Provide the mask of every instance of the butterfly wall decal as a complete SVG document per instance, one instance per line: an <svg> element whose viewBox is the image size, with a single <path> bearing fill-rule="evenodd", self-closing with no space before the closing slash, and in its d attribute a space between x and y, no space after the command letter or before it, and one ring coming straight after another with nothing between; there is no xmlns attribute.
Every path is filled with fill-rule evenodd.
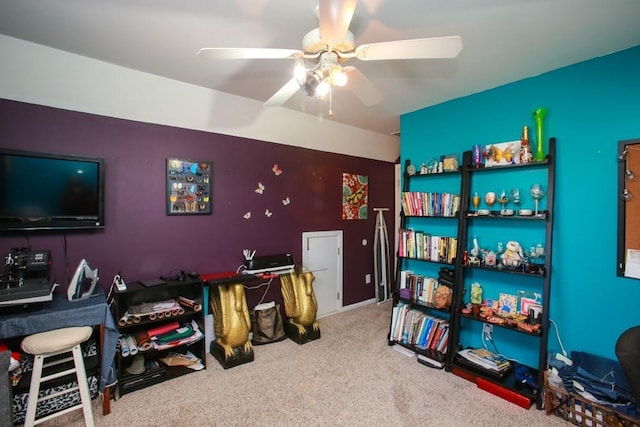
<svg viewBox="0 0 640 427"><path fill-rule="evenodd" d="M284 172L279 168L278 164L274 164L272 170L276 176L278 176L282 174Z"/></svg>
<svg viewBox="0 0 640 427"><path fill-rule="evenodd" d="M282 200L283 205L285 205L285 206L290 204L290 200L289 197L286 197L286 198Z"/></svg>
<svg viewBox="0 0 640 427"><path fill-rule="evenodd" d="M259 194L263 194L264 190L265 190L265 186L260 182L258 182L258 186L254 191Z"/></svg>
<svg viewBox="0 0 640 427"><path fill-rule="evenodd" d="M245 219L250 219L251 217L251 212L247 212L243 217Z"/></svg>
<svg viewBox="0 0 640 427"><path fill-rule="evenodd" d="M272 216L272 212L268 209L266 209L265 214L265 216L270 217Z"/></svg>

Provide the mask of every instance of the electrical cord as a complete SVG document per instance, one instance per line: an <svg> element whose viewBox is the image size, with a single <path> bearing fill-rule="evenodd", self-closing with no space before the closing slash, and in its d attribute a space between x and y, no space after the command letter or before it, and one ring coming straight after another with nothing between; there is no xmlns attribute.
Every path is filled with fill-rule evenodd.
<svg viewBox="0 0 640 427"><path fill-rule="evenodd" d="M551 319L549 319L550 323L554 326L556 332L556 336L560 345L563 356L567 357L567 353L563 345L561 338L560 339L559 329L556 323L556 322Z"/></svg>
<svg viewBox="0 0 640 427"><path fill-rule="evenodd" d="M267 286L267 289L266 289L257 305L262 304L270 288L270 286L273 281L273 277L271 278L270 278L268 282L264 282L254 286L249 287L249 286L244 285L245 290L250 290L257 289L263 286Z"/></svg>
<svg viewBox="0 0 640 427"><path fill-rule="evenodd" d="M481 337L482 343L484 347L487 351L490 351L485 341L489 341L492 345L494 349L495 350L493 352L497 355L502 357L510 361L510 362L522 364L516 359L514 359L507 357L507 356L500 353L493 339L485 337L484 330L484 326L481 332Z"/></svg>

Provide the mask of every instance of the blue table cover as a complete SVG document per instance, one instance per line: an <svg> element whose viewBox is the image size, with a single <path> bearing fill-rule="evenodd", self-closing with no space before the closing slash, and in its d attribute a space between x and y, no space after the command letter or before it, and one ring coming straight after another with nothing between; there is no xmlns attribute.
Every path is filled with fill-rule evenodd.
<svg viewBox="0 0 640 427"><path fill-rule="evenodd" d="M67 300L66 294L54 294L53 300L42 303L42 307L38 310L12 314L0 314L0 339L28 335L67 327L104 325L104 340L102 344L101 353L100 391L116 383L115 358L117 344L119 335L103 291L97 290L90 298L71 302Z"/></svg>

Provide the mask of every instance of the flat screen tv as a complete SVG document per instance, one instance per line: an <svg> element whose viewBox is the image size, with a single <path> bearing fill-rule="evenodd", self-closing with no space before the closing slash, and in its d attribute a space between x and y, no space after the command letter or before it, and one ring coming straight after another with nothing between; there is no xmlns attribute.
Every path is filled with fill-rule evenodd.
<svg viewBox="0 0 640 427"><path fill-rule="evenodd" d="M0 149L0 231L19 230L94 229L104 227L104 160L100 158Z"/></svg>

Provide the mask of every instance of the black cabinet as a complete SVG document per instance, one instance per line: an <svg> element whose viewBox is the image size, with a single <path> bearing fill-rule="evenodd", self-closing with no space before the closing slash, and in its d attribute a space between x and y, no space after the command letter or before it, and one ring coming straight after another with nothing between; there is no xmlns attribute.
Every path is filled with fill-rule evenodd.
<svg viewBox="0 0 640 427"><path fill-rule="evenodd" d="M139 282L127 283L127 290L116 291L112 308L120 334L120 347L117 353L118 390L121 395L195 371L191 368L179 365L168 366L160 360L173 354L188 357L192 355L201 360L202 367L206 366L206 354L204 334L204 318L202 309L203 283L199 278L188 277L181 281L169 281L151 286L144 286ZM138 350L131 352L130 342L131 336ZM154 331L162 331L166 329L164 333L153 334ZM153 339L154 335L163 339Z"/></svg>
<svg viewBox="0 0 640 427"><path fill-rule="evenodd" d="M415 174L410 160L406 160L402 191L402 205L395 282L392 319L388 337L389 345L399 345L416 353L418 361L428 366L438 368L449 368L448 353L451 329L450 320L453 304L455 265L458 251L461 175L459 171L425 174Z"/></svg>
<svg viewBox="0 0 640 427"><path fill-rule="evenodd" d="M452 318L452 339L457 345L450 359L452 371L461 376L509 393L515 393L516 399L527 400L541 408L550 321L549 317L553 226L553 212L555 177L555 138L551 138L546 160L532 163L478 168L474 168L471 161L471 152L464 153L463 158L459 252L471 251L474 246L474 235L480 240L489 236L497 240L503 239L517 242L519 236L537 235L537 244L519 242L524 254L519 254L520 261L511 265L507 262L501 263L498 250L496 263L478 262L474 255L460 256L456 264L455 309ZM469 346L465 341L471 341L470 337L484 336L485 323L499 329L503 343L518 347L518 352L528 355L533 362L526 364L512 360L512 364L517 368L502 376L495 376L490 372L473 366L456 354ZM530 212L520 215L517 208L508 212L488 209L481 215L470 204L473 195L506 187L519 179L531 180L542 185L544 190L545 207L536 213ZM516 303L515 312L521 316L493 317L491 307L470 307L469 302L472 284L487 280L490 290L482 299L512 299ZM529 295L535 295L535 310L527 314L523 299ZM528 372L534 380L527 385L521 378L523 372ZM503 307L506 302L502 300L493 306ZM523 297L512 298L516 292L522 292ZM530 189L522 187L522 191L528 193ZM497 348L488 348L496 353Z"/></svg>

